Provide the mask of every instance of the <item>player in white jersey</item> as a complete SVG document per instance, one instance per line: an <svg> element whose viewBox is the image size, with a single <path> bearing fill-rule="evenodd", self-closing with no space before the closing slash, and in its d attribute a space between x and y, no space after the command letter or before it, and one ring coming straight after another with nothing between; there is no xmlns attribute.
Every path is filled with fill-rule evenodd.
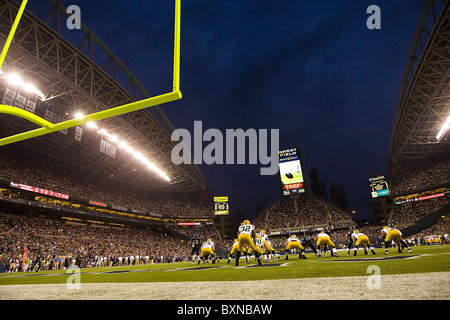
<svg viewBox="0 0 450 320"><path fill-rule="evenodd" d="M325 253L325 246L326 246L330 247L332 256L338 257L336 250L335 245L328 234L323 231L322 231L315 237L314 242L315 240L318 248L318 256L320 259L321 255L320 252L321 246L324 250Z"/></svg>
<svg viewBox="0 0 450 320"><path fill-rule="evenodd" d="M271 244L271 242L268 236L265 231L266 230L261 230L259 233L259 234L261 238L264 242L265 248L266 248L266 252L264 256L264 260L267 261L272 260L275 258L277 258L276 253L274 249Z"/></svg>
<svg viewBox="0 0 450 320"><path fill-rule="evenodd" d="M367 248L369 248L374 256L376 254L372 247L370 245L370 241L367 235L364 234L359 232L358 230L354 230L351 236L353 240L354 246L354 256L356 256L358 248L358 246L362 246L364 250L364 254L367 255L368 253Z"/></svg>
<svg viewBox="0 0 450 320"><path fill-rule="evenodd" d="M238 238L234 239L234 242L231 250L230 250L227 263L230 263L231 259L234 258L235 258L236 253L238 250ZM247 255L247 252L245 247L241 253L241 254L246 255Z"/></svg>
<svg viewBox="0 0 450 320"><path fill-rule="evenodd" d="M238 251L237 249L236 255L235 266L239 266L239 259L241 254L244 250L246 246L254 251L255 251L255 256L258 260L259 254L256 250L256 248L254 242L256 238L256 234L254 225L251 224L249 220L245 220L240 226L238 229Z"/></svg>
<svg viewBox="0 0 450 320"><path fill-rule="evenodd" d="M294 234L285 241L287 242L284 243L286 254L285 260L288 260L289 251L292 249L298 249L300 253L299 254L299 258L302 259L306 259L305 255L304 254L304 249L302 245L301 244L300 239L297 238L295 234Z"/></svg>
<svg viewBox="0 0 450 320"><path fill-rule="evenodd" d="M256 249L254 250L250 248L248 252L250 254L248 255L254 254L257 259L258 265L262 265L261 258L257 257L257 252L259 255L264 255L264 254L266 251L264 241L260 236L258 233L255 238L255 247Z"/></svg>
<svg viewBox="0 0 450 320"><path fill-rule="evenodd" d="M207 262L207 258L211 255L212 260L212 264L216 263L215 262L215 249L214 242L210 239L209 239L205 242L204 242L201 248L200 258L198 261L197 265L203 260L205 264Z"/></svg>
<svg viewBox="0 0 450 320"><path fill-rule="evenodd" d="M401 247L407 248L409 253L412 253L412 251L407 244L402 238L402 234L401 231L396 228L392 227L385 226L382 230L381 233L381 237L386 238L384 239L385 245L385 255L389 254L388 250L389 242L393 241L395 242L398 248L398 252L402 254L402 250Z"/></svg>

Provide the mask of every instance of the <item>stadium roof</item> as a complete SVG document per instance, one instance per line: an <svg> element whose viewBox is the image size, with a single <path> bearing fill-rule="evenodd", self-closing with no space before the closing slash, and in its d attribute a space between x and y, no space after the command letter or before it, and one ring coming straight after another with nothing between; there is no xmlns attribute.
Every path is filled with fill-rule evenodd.
<svg viewBox="0 0 450 320"><path fill-rule="evenodd" d="M54 123L60 122L81 110L86 113L92 113L139 100L151 96L136 78L106 46L84 24L79 32L83 32L82 40L77 47L63 37L59 31L60 15L66 13L66 8L57 1L52 0L49 7L49 13L45 22L26 10L23 15L2 69L6 73L14 73L32 83L46 95L47 99L43 101L21 92L28 100L36 103L35 113ZM100 150L102 137L84 124L82 128L81 141L77 140L77 128L71 128L66 132L57 132L2 147L4 151L11 147L40 153L46 157L50 156L74 166L82 167L149 190L162 191L185 191L194 192L208 189L200 170L194 165L174 165L170 157L171 151L175 143L171 141L170 134L174 128L160 108L157 106L150 109L145 109L100 121L97 125L112 134L126 140L127 144L144 155L170 177L170 183L142 167L139 162L116 145L113 153ZM0 47L4 44L18 10L19 5L15 1L9 0L0 5ZM0 136L4 137L34 129L35 125L20 118L8 115L0 115ZM21 90L10 86L4 78L0 83L0 99L7 88L19 96ZM103 137L107 147L110 148L114 143ZM93 61L106 61L105 67L101 67ZM54 17L55 29L50 27Z"/></svg>
<svg viewBox="0 0 450 320"><path fill-rule="evenodd" d="M395 116L394 124L391 142L390 159L394 162L406 162L424 158L430 155L450 152L450 139L439 139L435 138L450 114L450 1L439 2L430 0L427 1L418 26L409 55L403 78ZM439 15L439 8L442 8Z"/></svg>

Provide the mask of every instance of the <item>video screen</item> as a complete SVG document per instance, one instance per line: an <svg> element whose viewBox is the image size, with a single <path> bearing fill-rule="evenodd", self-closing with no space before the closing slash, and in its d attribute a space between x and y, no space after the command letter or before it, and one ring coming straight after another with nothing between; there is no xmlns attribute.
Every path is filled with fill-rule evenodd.
<svg viewBox="0 0 450 320"><path fill-rule="evenodd" d="M297 148L290 148L292 149L283 150L279 151L279 171L281 182L283 195L290 195L298 193L305 193L304 184L304 180L301 165L299 151Z"/></svg>
<svg viewBox="0 0 450 320"><path fill-rule="evenodd" d="M229 197L214 197L214 214L217 215L229 215L228 198Z"/></svg>
<svg viewBox="0 0 450 320"><path fill-rule="evenodd" d="M370 188L371 188L371 192L372 198L376 198L381 196L385 196L389 195L389 190L388 183L386 180L385 174L382 173L377 175L369 177L368 179Z"/></svg>

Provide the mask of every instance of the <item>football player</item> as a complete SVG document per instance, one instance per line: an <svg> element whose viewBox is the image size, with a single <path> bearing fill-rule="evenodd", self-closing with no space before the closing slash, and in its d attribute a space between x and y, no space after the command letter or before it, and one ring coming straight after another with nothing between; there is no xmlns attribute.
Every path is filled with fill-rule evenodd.
<svg viewBox="0 0 450 320"><path fill-rule="evenodd" d="M311 237L307 236L306 236L301 239L301 244L304 248L309 247L311 248L317 258L317 250L314 244L313 238L312 240Z"/></svg>
<svg viewBox="0 0 450 320"><path fill-rule="evenodd" d="M306 257L304 254L304 249L300 242L300 241L296 236L295 234L294 234L285 241L287 242L284 243L286 255L285 260L288 260L289 252L292 249L297 249L300 251L299 256L300 259L306 259Z"/></svg>
<svg viewBox="0 0 450 320"><path fill-rule="evenodd" d="M238 266L241 253L242 252L243 252L246 246L247 246L255 252L255 256L258 260L259 254L256 250L255 244L254 243L256 236L255 227L251 224L249 220L246 220L239 226L238 231L238 249L236 253L235 266Z"/></svg>
<svg viewBox="0 0 450 320"><path fill-rule="evenodd" d="M233 257L235 258L237 250L238 250L238 238L234 239L234 242L229 254L227 263L231 263L230 262ZM245 256L247 255L247 251L244 247L242 254Z"/></svg>
<svg viewBox="0 0 450 320"><path fill-rule="evenodd" d="M215 262L215 249L214 242L210 239L209 239L205 242L204 242L201 248L200 258L198 261L197 265L199 264L201 260L203 260L205 264L207 262L207 258L211 255L212 260L212 264L216 263Z"/></svg>
<svg viewBox="0 0 450 320"><path fill-rule="evenodd" d="M274 259L274 256L276 259L276 253L273 247L272 246L268 236L265 231L266 230L261 230L259 234L261 238L264 242L264 245L266 249L266 252L264 256L266 258L264 258L266 262Z"/></svg>
<svg viewBox="0 0 450 320"><path fill-rule="evenodd" d="M364 254L367 255L368 253L366 248L370 248L371 251L374 256L376 254L372 247L370 246L370 242L368 236L364 234L359 232L358 230L354 230L351 236L354 244L354 256L356 256L359 245L360 246L361 244L364 250Z"/></svg>
<svg viewBox="0 0 450 320"><path fill-rule="evenodd" d="M191 246L192 248L191 253L192 265L197 257L198 260L200 260L200 251L201 247L200 242L201 242L200 238L197 233L191 238Z"/></svg>
<svg viewBox="0 0 450 320"><path fill-rule="evenodd" d="M257 259L258 265L262 265L261 259L260 256L265 254L266 250L265 246L264 241L259 234L256 234L255 239L255 249L254 251L251 247L248 252L250 254L248 255L254 254ZM257 252L259 257L256 256Z"/></svg>
<svg viewBox="0 0 450 320"><path fill-rule="evenodd" d="M331 239L330 235L329 235L323 231L322 231L315 237L314 241L316 242L318 250L318 257L320 258L321 256L320 251L321 247L323 248L325 253L325 246L328 246L331 250L331 255L337 257L338 257L335 245Z"/></svg>
<svg viewBox="0 0 450 320"><path fill-rule="evenodd" d="M347 241L347 245L348 251L347 255L350 255L351 248L355 247L354 246L353 236L352 238L352 236L355 230L355 228L351 226L345 237ZM355 251L354 254L355 256Z"/></svg>
<svg viewBox="0 0 450 320"><path fill-rule="evenodd" d="M399 254L400 253L402 253L401 245L405 248L407 248L409 253L412 253L412 251L407 244L402 238L402 234L401 231L396 228L392 227L385 226L382 230L381 233L381 237L384 238L385 246L385 255L389 254L388 250L388 246L391 241L394 241L397 245Z"/></svg>

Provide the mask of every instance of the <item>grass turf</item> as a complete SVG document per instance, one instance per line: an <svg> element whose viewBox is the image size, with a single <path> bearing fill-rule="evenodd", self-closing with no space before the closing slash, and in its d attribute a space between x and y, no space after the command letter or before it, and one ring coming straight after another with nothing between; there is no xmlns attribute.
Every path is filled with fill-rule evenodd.
<svg viewBox="0 0 450 320"><path fill-rule="evenodd" d="M339 251L339 258L331 257L329 251L325 257L317 258L311 253L306 253L307 259L299 259L297 255L291 255L287 262L282 255L280 260L267 263L263 267L259 267L253 259L249 265L242 258L239 267L235 267L233 261L228 264L226 260L221 260L219 264L204 264L196 265L189 262L102 268L86 268L80 269L80 283L119 283L142 282L153 282L240 281L335 277L356 276L369 276L368 267L374 265L380 268L381 275L387 275L438 272L450 272L450 245L436 245L432 246L413 247L413 253L409 254L406 250L402 253L397 253L397 248L390 248L389 256L384 255L384 249L376 249L376 255L364 255L361 249L355 258L352 253L349 257L346 251ZM6 273L0 274L0 285L37 284L64 284L73 273L65 270L54 270L29 273Z"/></svg>

